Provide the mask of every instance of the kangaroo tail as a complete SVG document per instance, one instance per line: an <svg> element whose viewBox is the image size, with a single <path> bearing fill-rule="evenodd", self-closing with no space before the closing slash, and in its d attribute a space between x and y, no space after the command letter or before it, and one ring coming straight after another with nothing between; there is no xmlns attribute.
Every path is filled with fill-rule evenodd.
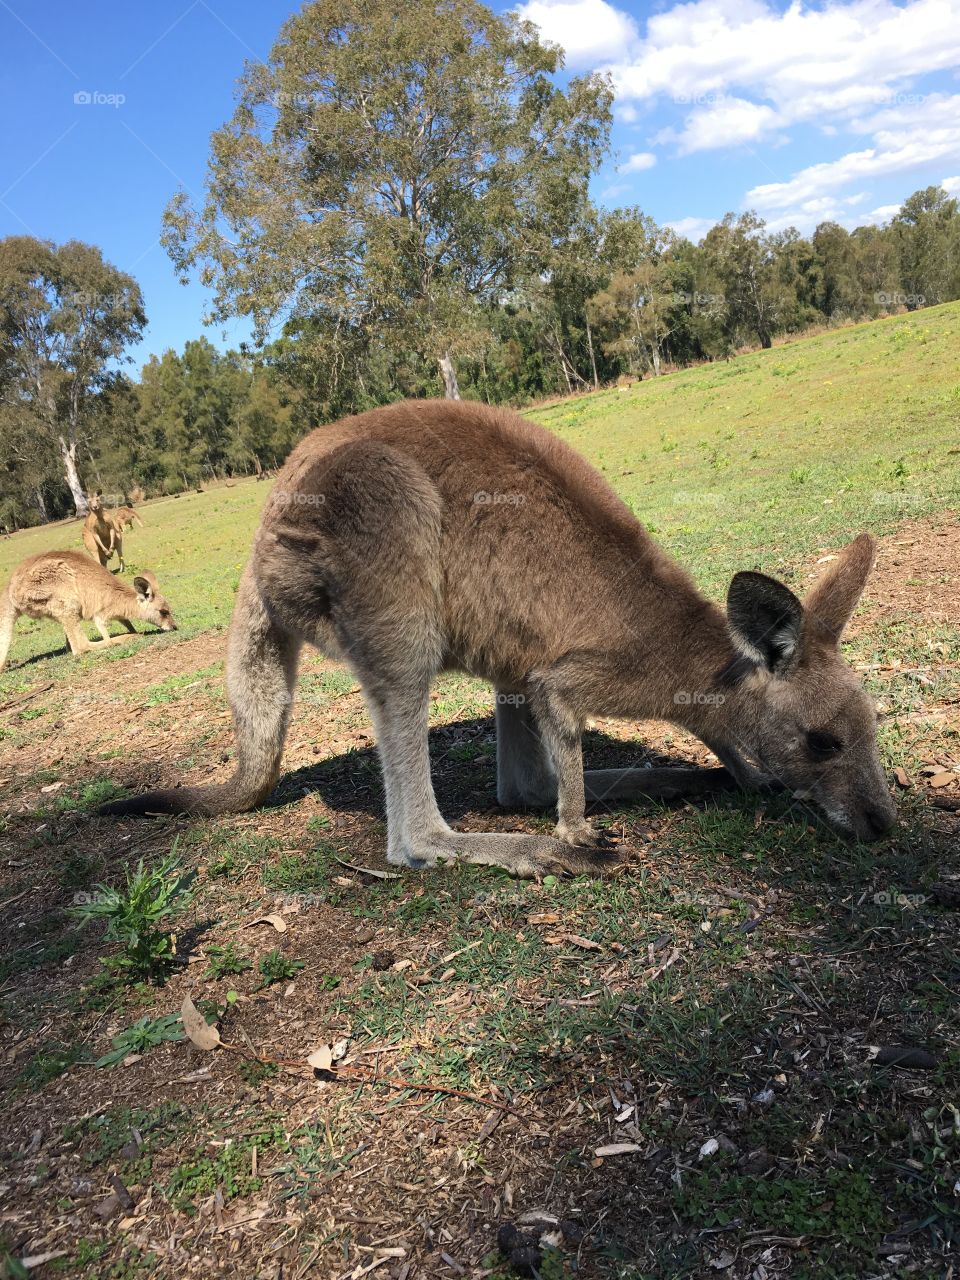
<svg viewBox="0 0 960 1280"><path fill-rule="evenodd" d="M295 685L300 641L279 627L268 614L249 566L241 582L228 639L227 686L237 745L237 767L232 777L224 784L208 787L186 787L161 790L104 804L98 812L109 815L148 815L162 813L185 813L203 817L252 809L267 797L277 781Z"/></svg>
<svg viewBox="0 0 960 1280"><path fill-rule="evenodd" d="M18 612L10 596L9 586L0 595L0 671L4 670L12 638L15 624L18 616Z"/></svg>

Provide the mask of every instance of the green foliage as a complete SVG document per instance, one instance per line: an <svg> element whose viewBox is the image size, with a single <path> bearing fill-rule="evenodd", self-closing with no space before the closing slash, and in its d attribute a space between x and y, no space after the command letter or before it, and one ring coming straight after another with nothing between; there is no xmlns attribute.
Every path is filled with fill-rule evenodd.
<svg viewBox="0 0 960 1280"><path fill-rule="evenodd" d="M236 975L252 968L252 963L245 952L240 949L235 942L230 942L223 945L210 946L207 950L208 965L204 976L217 980L230 975Z"/></svg>
<svg viewBox="0 0 960 1280"><path fill-rule="evenodd" d="M181 1019L179 1013L173 1013L156 1018L143 1017L112 1039L113 1049L96 1061L95 1065L100 1068L116 1066L131 1054L142 1054L159 1044L169 1041L178 1041L184 1038Z"/></svg>
<svg viewBox="0 0 960 1280"><path fill-rule="evenodd" d="M127 793L126 789L109 779L101 779L86 784L77 791L63 793L56 796L52 807L59 812L66 812L79 810L89 812L95 811L101 804L124 797Z"/></svg>
<svg viewBox="0 0 960 1280"><path fill-rule="evenodd" d="M146 868L142 859L134 870L127 869L123 889L101 884L70 912L84 925L98 919L106 922L105 941L119 944L122 950L102 962L109 968L124 972L133 978L163 981L175 960L176 948L174 934L160 925L185 904L192 875L183 873L175 850L154 868Z"/></svg>
<svg viewBox="0 0 960 1280"><path fill-rule="evenodd" d="M81 1045L65 1045L58 1043L49 1043L33 1055L19 1073L18 1082L28 1089L37 1090L60 1076L77 1062L89 1061L87 1050Z"/></svg>
<svg viewBox="0 0 960 1280"><path fill-rule="evenodd" d="M612 93L601 76L573 77L562 89L549 78L559 67L559 52L540 43L533 27L471 0L399 7L388 0L313 0L285 23L267 61L248 65L232 121L213 136L206 200L198 210L181 190L166 209L164 242L182 276L198 268L213 287L215 316L250 315L262 335L278 313L294 313L286 335L298 337L311 385L311 400L336 414L366 372L387 399L422 385L446 355L478 355L488 344L484 310L494 306L519 274L536 280L585 210L587 181L606 151ZM283 200L262 199L282 173ZM313 265L307 275L302 270L305 252ZM234 230L224 233L225 214Z"/></svg>
<svg viewBox="0 0 960 1280"><path fill-rule="evenodd" d="M266 987L278 982L293 978L297 972L305 967L302 961L289 959L285 957L281 949L277 947L265 954L258 963L258 970L261 976L260 987Z"/></svg>
<svg viewBox="0 0 960 1280"><path fill-rule="evenodd" d="M59 246L27 236L12 236L0 241L0 442L0 458L11 487L0 494L2 522L18 522L26 518L33 500L42 519L49 518L48 503L53 503L58 514L71 502L80 513L87 509L78 469L79 449L85 435L87 413L99 394L111 383L128 344L139 337L146 322L140 289L135 280L105 261L99 248L73 240Z"/></svg>

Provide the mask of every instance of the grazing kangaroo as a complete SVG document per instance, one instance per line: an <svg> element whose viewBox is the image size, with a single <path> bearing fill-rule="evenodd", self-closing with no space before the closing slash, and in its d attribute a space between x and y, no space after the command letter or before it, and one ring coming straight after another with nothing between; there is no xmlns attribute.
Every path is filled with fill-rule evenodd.
<svg viewBox="0 0 960 1280"><path fill-rule="evenodd" d="M25 614L33 618L53 618L63 626L70 649L74 654L97 651L108 645L124 641L126 636L111 637L105 624L112 620L122 621L128 632L137 634L131 620L137 619L154 625L165 631L175 631L177 627L167 602L160 594L155 576L147 570L135 577L132 586L120 581L103 566L94 564L81 552L68 550L41 553L24 560L14 572L6 589L0 596L0 672L4 668L17 618ZM92 620L100 633L103 642L90 642L80 625L83 620Z"/></svg>
<svg viewBox="0 0 960 1280"><path fill-rule="evenodd" d="M104 806L110 813L186 812L205 815L249 809L267 797L278 777L301 647L305 642L349 663L361 684L375 727L385 782L389 862L417 868L453 859L504 866L518 875L540 875L550 868L592 869L595 832L585 818L585 803L704 790L703 771L672 769L582 770L581 735L588 715L669 720L701 737L742 786L773 779L808 799L847 834L870 840L887 832L896 817L876 747L876 709L839 653L838 639L861 594L874 556L872 539L858 536L802 604L786 586L757 572L737 573L730 586L726 616L658 546L598 473L565 443L515 414L471 403L399 403L319 428L295 448L270 495L238 593L228 641L227 684L237 740L237 770L223 786L168 789ZM496 689L498 799L504 806L559 804L555 834L460 834L442 819L431 786L427 736L430 681L449 668L491 680Z"/></svg>
<svg viewBox="0 0 960 1280"><path fill-rule="evenodd" d="M115 551L116 532L107 518L107 514L99 494L88 495L88 511L82 531L82 539L89 554L102 566L106 566ZM121 553L120 562L120 572L124 567Z"/></svg>

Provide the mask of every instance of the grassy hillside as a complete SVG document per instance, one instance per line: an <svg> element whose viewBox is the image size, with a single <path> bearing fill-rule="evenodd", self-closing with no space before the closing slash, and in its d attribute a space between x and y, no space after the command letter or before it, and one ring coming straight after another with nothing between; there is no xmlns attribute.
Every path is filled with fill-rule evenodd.
<svg viewBox="0 0 960 1280"><path fill-rule="evenodd" d="M953 303L912 316L876 321L644 383L626 392L612 390L538 410L531 416L561 435L595 462L640 518L692 568L704 586L718 590L735 568L758 567L775 572L787 560L866 528L882 532L904 517L957 501L960 490L960 304Z"/></svg>
<svg viewBox="0 0 960 1280"><path fill-rule="evenodd" d="M873 322L617 390L604 391L532 411L530 416L565 438L596 464L641 518L689 566L706 589L718 594L735 568L760 567L779 574L788 561L866 528L881 532L904 517L958 501L960 489L960 302L912 315ZM145 529L130 532L126 544L130 569L152 567L175 608L183 637L229 620L233 594L268 486L245 480L232 487L144 504ZM0 583L27 554L52 547L81 546L79 522L20 534L0 543ZM15 657L51 652L63 640L56 627L24 620L19 624Z"/></svg>

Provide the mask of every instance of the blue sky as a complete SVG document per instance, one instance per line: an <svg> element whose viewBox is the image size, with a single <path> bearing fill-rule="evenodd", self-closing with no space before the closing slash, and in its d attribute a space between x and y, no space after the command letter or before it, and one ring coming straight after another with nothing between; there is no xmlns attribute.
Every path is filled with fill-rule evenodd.
<svg viewBox="0 0 960 1280"><path fill-rule="evenodd" d="M851 0L829 5L779 5L761 0L697 0L684 4L611 4L604 0L530 0L520 11L566 50L570 70L607 69L616 84L615 152L594 185L601 204L635 204L695 238L726 211L756 208L774 228L793 224L806 233L825 217L849 225L889 218L899 200L920 186L939 181L960 195L960 0ZM211 131L231 115L235 81L246 59L265 57L290 6L270 0L184 0L161 3L0 0L0 98L5 126L0 144L0 234L30 234L59 242L73 237L99 244L111 261L140 280L150 323L136 361L205 331L219 345L235 345L247 332L245 324L203 330L206 299L200 285L180 286L158 241L162 209L178 187L201 193Z"/></svg>

